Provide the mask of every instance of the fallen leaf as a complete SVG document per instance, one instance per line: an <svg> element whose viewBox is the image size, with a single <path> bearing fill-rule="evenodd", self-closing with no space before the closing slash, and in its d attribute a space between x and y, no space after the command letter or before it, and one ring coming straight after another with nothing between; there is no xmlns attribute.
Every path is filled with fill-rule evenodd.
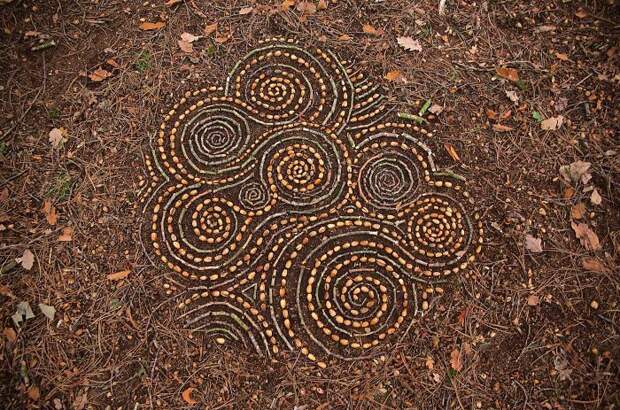
<svg viewBox="0 0 620 410"><path fill-rule="evenodd" d="M540 253L543 251L542 244L542 240L533 236L529 234L527 234L525 240L525 245L526 249L534 253Z"/></svg>
<svg viewBox="0 0 620 410"><path fill-rule="evenodd" d="M86 406L88 403L88 395L86 391L82 394L77 396L75 400L73 402L73 410L83 410Z"/></svg>
<svg viewBox="0 0 620 410"><path fill-rule="evenodd" d="M104 69L99 68L87 76L93 81L96 82L100 82L106 79L112 75L113 74Z"/></svg>
<svg viewBox="0 0 620 410"><path fill-rule="evenodd" d="M165 2L164 5L170 7L177 4L182 2L182 0L169 0Z"/></svg>
<svg viewBox="0 0 620 410"><path fill-rule="evenodd" d="M582 267L587 270L589 271L601 273L605 273L609 272L609 270L605 264L598 259L590 257L586 257L582 259Z"/></svg>
<svg viewBox="0 0 620 410"><path fill-rule="evenodd" d="M581 19L586 18L588 16L588 12L581 8L576 12L575 11L575 16Z"/></svg>
<svg viewBox="0 0 620 410"><path fill-rule="evenodd" d="M420 52L422 51L422 47L419 41L415 40L410 37L398 37L397 40L398 44L407 51L416 51Z"/></svg>
<svg viewBox="0 0 620 410"><path fill-rule="evenodd" d="M568 361L564 358L559 356L555 356L557 357L554 357L554 365L555 369L558 373L560 380L565 380L569 378L573 370L568 368Z"/></svg>
<svg viewBox="0 0 620 410"><path fill-rule="evenodd" d="M431 356L427 356L425 362L425 366L430 370L432 370L434 367L434 360Z"/></svg>
<svg viewBox="0 0 620 410"><path fill-rule="evenodd" d="M583 218L584 215L586 210L585 204L583 202L579 202L571 207L571 217L574 219L579 219Z"/></svg>
<svg viewBox="0 0 620 410"><path fill-rule="evenodd" d="M380 36L383 32L382 30L378 30L371 25L369 24L364 24L362 28L364 33L371 35L378 36Z"/></svg>
<svg viewBox="0 0 620 410"><path fill-rule="evenodd" d="M191 43L203 37L199 36L196 36L190 33L185 32L181 34L181 40Z"/></svg>
<svg viewBox="0 0 620 410"><path fill-rule="evenodd" d="M318 10L323 10L327 9L328 5L328 2L325 0L319 0L317 7Z"/></svg>
<svg viewBox="0 0 620 410"><path fill-rule="evenodd" d="M591 174L587 171L590 169L591 163L579 160L574 162L569 165L564 165L560 167L559 172L563 179L568 183L576 183L580 181L584 184L588 183L591 178Z"/></svg>
<svg viewBox="0 0 620 410"><path fill-rule="evenodd" d="M436 115L440 114L443 110L444 108L441 106L437 104L432 104L430 108L429 109L430 112Z"/></svg>
<svg viewBox="0 0 620 410"><path fill-rule="evenodd" d="M552 25L543 25L536 27L534 30L535 33L542 33L547 32L554 31L558 28L556 26Z"/></svg>
<svg viewBox="0 0 620 410"><path fill-rule="evenodd" d="M56 314L56 309L52 306L41 303L38 304L39 308L44 315L50 320L54 320L55 312Z"/></svg>
<svg viewBox="0 0 620 410"><path fill-rule="evenodd" d="M564 97L560 97L556 103L555 101L554 107L557 112L560 112L565 110L568 105L568 99Z"/></svg>
<svg viewBox="0 0 620 410"><path fill-rule="evenodd" d="M539 304L540 300L540 298L536 295L530 295L527 299L527 304L530 306L536 306Z"/></svg>
<svg viewBox="0 0 620 410"><path fill-rule="evenodd" d="M232 37L231 33L220 33L215 35L215 42L219 44L222 44L226 42Z"/></svg>
<svg viewBox="0 0 620 410"><path fill-rule="evenodd" d="M205 36L207 36L215 32L217 28L218 23L212 23L214 24L207 25L204 27L203 32Z"/></svg>
<svg viewBox="0 0 620 410"><path fill-rule="evenodd" d="M194 52L192 43L184 40L178 40L177 42L181 50L186 53L190 53Z"/></svg>
<svg viewBox="0 0 620 410"><path fill-rule="evenodd" d="M507 79L511 81L515 82L519 80L519 75L517 70L513 68L503 67L498 67L496 70L496 74L503 78Z"/></svg>
<svg viewBox="0 0 620 410"><path fill-rule="evenodd" d="M602 202L602 198L597 189L595 187L591 194L590 199L591 203L595 205L600 205Z"/></svg>
<svg viewBox="0 0 620 410"><path fill-rule="evenodd" d="M245 7L240 9L239 14L240 15L246 15L252 13L254 9L252 6L248 6L250 7Z"/></svg>
<svg viewBox="0 0 620 410"><path fill-rule="evenodd" d="M58 241L63 242L67 242L72 241L73 228L69 227L64 227L61 234L58 238Z"/></svg>
<svg viewBox="0 0 620 410"><path fill-rule="evenodd" d="M197 404L198 402L190 397L195 388L191 387L189 387L182 392L182 398L187 404L192 405Z"/></svg>
<svg viewBox="0 0 620 410"><path fill-rule="evenodd" d="M139 25L139 29L146 31L154 30L158 30L162 28L166 25L166 24L167 23L159 21L161 22L154 22L156 23L148 22L144 22Z"/></svg>
<svg viewBox="0 0 620 410"><path fill-rule="evenodd" d="M39 400L40 396L40 391L38 387L34 385L31 385L27 390L27 394L30 399L34 401L35 401Z"/></svg>
<svg viewBox="0 0 620 410"><path fill-rule="evenodd" d="M450 363L452 368L458 372L460 372L461 371L463 366L462 361L462 356L459 350L455 348L451 353L450 356Z"/></svg>
<svg viewBox="0 0 620 410"><path fill-rule="evenodd" d="M402 77L402 73L398 70L394 70L390 71L383 77L389 81L395 81Z"/></svg>
<svg viewBox="0 0 620 410"><path fill-rule="evenodd" d="M43 206L42 211L44 214L48 223L49 224L53 226L56 225L57 221L57 216L56 209L50 199L46 199L44 202Z"/></svg>
<svg viewBox="0 0 620 410"><path fill-rule="evenodd" d="M120 68L120 65L113 59L111 58L106 60L106 63L115 68Z"/></svg>
<svg viewBox="0 0 620 410"><path fill-rule="evenodd" d="M552 117L542 121L540 124L542 130L555 130L559 129L562 125L564 120L564 118L561 114L556 117Z"/></svg>
<svg viewBox="0 0 620 410"><path fill-rule="evenodd" d="M295 0L285 0L281 3L280 7L281 11L287 12L295 3Z"/></svg>
<svg viewBox="0 0 620 410"><path fill-rule="evenodd" d="M3 329L3 334L7 339L9 342L14 343L17 339L17 335L14 329L10 327L8 327Z"/></svg>
<svg viewBox="0 0 620 410"><path fill-rule="evenodd" d="M315 4L311 2L307 1L301 1L303 2L298 3L296 9L300 12L306 14L315 14L317 9Z"/></svg>
<svg viewBox="0 0 620 410"><path fill-rule="evenodd" d="M499 132L508 132L514 130L514 128L500 124L492 124L494 125L492 127L494 131Z"/></svg>
<svg viewBox="0 0 620 410"><path fill-rule="evenodd" d="M556 58L557 58L562 61L568 61L569 59L568 55L564 53L562 53L556 52L555 54Z"/></svg>
<svg viewBox="0 0 620 410"><path fill-rule="evenodd" d="M53 128L49 133L49 140L53 147L57 148L67 141L66 135L67 136L68 135L68 131L64 128Z"/></svg>
<svg viewBox="0 0 620 410"><path fill-rule="evenodd" d="M19 258L19 262L20 262L22 267L26 270L31 270L33 266L34 262L34 254L28 249L25 249L21 258Z"/></svg>
<svg viewBox="0 0 620 410"><path fill-rule="evenodd" d="M17 303L16 311L11 317L15 325L19 327L21 322L35 317L35 316L28 302L24 301Z"/></svg>
<svg viewBox="0 0 620 410"><path fill-rule="evenodd" d="M489 119L496 120L498 116L496 112L490 109L486 109L486 114Z"/></svg>
<svg viewBox="0 0 620 410"><path fill-rule="evenodd" d="M516 92L516 91L511 90L505 92L510 101L514 102L515 104L518 103L519 99L520 99Z"/></svg>
<svg viewBox="0 0 620 410"><path fill-rule="evenodd" d="M585 223L578 223L572 222L571 226L580 242L587 250L594 251L599 250L601 246L600 245L599 239L595 232Z"/></svg>
<svg viewBox="0 0 620 410"><path fill-rule="evenodd" d="M127 278L130 273L130 270L124 270L108 274L107 277L108 280L117 281Z"/></svg>
<svg viewBox="0 0 620 410"><path fill-rule="evenodd" d="M570 187L566 187L563 191L563 198L566 199L571 199L575 194L576 193L575 189L569 186Z"/></svg>
<svg viewBox="0 0 620 410"><path fill-rule="evenodd" d="M449 143L444 143L444 147L450 156L454 161L460 161L460 157L459 157L458 153L453 145Z"/></svg>

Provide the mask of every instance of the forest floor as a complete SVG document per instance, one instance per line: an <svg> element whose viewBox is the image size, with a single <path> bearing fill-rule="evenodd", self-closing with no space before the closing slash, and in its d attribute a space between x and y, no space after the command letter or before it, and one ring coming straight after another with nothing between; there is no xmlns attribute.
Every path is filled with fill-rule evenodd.
<svg viewBox="0 0 620 410"><path fill-rule="evenodd" d="M0 408L99 408L231 408L274 409L529 408L533 409L616 408L620 407L620 6L618 0L481 1L448 0L440 12L439 1L277 1L128 0L54 1L14 0L0 10ZM319 368L300 356L282 353L268 360L230 345L204 347L168 311L159 309L164 297L157 268L150 265L140 244L137 193L145 149L167 111L184 92L222 81L236 61L263 39L275 36L293 37L304 44L330 48L389 88L390 100L399 111L422 116L433 137L425 141L452 172L464 177L483 217L487 241L474 267L450 280L451 297L435 298L433 307L389 353L378 358ZM415 45L406 51L396 39L406 37Z"/></svg>

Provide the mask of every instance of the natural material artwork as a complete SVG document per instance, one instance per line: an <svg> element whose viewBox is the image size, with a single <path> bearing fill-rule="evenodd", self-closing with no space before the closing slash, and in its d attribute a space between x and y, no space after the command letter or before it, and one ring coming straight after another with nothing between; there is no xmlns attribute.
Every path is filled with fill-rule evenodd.
<svg viewBox="0 0 620 410"><path fill-rule="evenodd" d="M272 39L262 43L236 64L221 88L214 86L187 93L166 115L151 143L151 155L146 161L148 176L143 182L144 218L141 237L153 262L169 271L163 287L177 300L181 320L193 331L204 333L214 343L238 342L267 356L282 350L295 350L323 368L330 359L352 360L372 356L407 334L418 311L428 309L438 281L467 269L481 249L483 240L482 222L463 183L446 172L438 172L427 144L433 134L392 114L378 85L327 49L305 48L292 40Z"/></svg>

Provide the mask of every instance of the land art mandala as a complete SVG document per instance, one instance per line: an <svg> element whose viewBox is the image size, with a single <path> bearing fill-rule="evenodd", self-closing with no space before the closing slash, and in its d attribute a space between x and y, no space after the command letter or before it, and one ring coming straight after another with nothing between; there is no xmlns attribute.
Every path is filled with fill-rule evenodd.
<svg viewBox="0 0 620 410"><path fill-rule="evenodd" d="M168 271L164 288L177 302L181 319L190 329L217 343L236 342L269 356L281 350L294 350L323 367L330 359L352 360L373 356L408 333L419 310L427 310L437 282L468 268L483 244L482 222L463 183L436 170L431 151L425 144L433 135L419 126L392 120L380 87L330 51L319 48L304 48L293 40L271 39L260 44L233 67L223 87L211 87L189 92L164 116L163 123L151 142L142 189L144 212L141 236L150 259Z"/></svg>

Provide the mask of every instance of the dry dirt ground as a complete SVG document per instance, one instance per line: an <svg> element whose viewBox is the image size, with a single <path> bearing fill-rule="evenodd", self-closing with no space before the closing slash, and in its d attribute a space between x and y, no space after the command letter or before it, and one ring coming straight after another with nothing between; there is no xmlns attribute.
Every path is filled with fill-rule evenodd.
<svg viewBox="0 0 620 410"><path fill-rule="evenodd" d="M0 408L35 408L250 408L254 409L485 408L619 408L620 284L620 153L619 149L620 3L614 0L575 1L447 0L443 13L438 12L439 1L330 1L318 3L182 0L177 2L120 0L16 0L0 8L0 329ZM148 264L139 241L138 181L143 174L142 154L163 113L186 91L223 80L229 67L260 40L275 35L293 37L308 45L326 45L388 86L390 99L398 111L417 114L428 99L443 110L421 113L435 137L427 142L448 170L463 177L484 215L486 245L474 268L449 280L450 297L439 297L402 342L375 359L319 368L299 356L283 353L269 361L231 345L204 345L178 322L161 289L161 270ZM16 324L12 318L21 302L28 302L35 315ZM193 52L182 51L178 42L183 32L204 36L192 43ZM398 36L418 40L422 50L408 52L397 44ZM42 313L40 303L56 309L52 321ZM142 22L166 24L147 31ZM108 274L129 270L121 280Z"/></svg>

